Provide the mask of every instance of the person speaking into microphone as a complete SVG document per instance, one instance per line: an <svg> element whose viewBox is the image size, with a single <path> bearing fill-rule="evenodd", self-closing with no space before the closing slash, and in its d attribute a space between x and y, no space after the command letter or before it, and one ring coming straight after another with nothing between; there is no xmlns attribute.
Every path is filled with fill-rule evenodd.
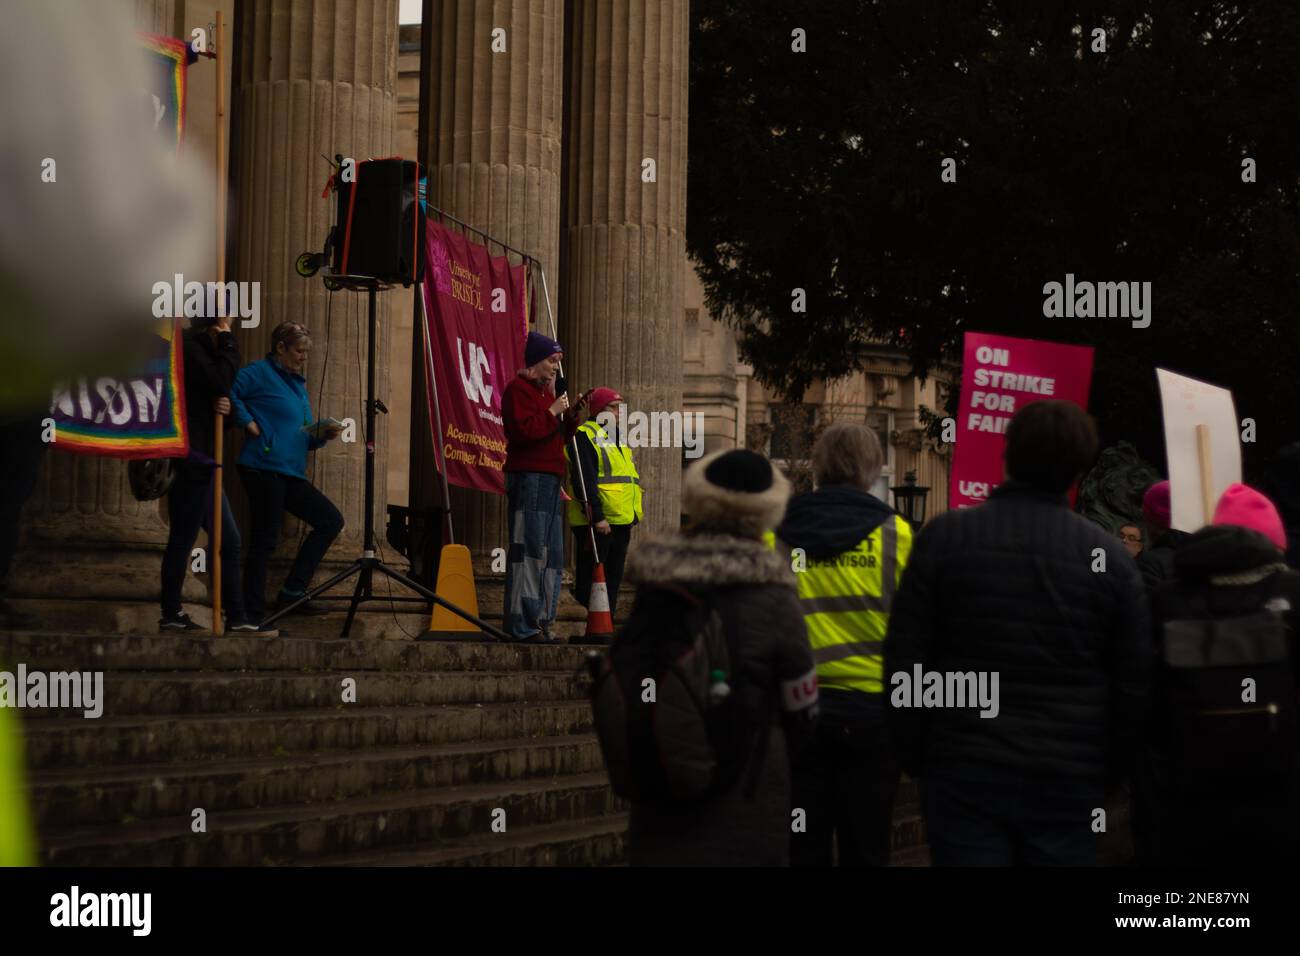
<svg viewBox="0 0 1300 956"><path fill-rule="evenodd" d="M503 619L503 628L515 641L533 643L557 642L550 632L558 606L564 562L561 489L565 472L564 446L578 427L564 384L556 381L564 350L558 342L537 332L529 332L525 346L525 367L505 386L502 403L507 450L504 468L508 502L510 543L506 573ZM581 408L582 399L573 408Z"/></svg>

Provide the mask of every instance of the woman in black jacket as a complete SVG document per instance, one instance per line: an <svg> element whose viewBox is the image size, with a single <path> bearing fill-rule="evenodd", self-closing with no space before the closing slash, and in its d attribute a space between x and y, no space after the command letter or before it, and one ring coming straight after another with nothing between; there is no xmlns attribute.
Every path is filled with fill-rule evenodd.
<svg viewBox="0 0 1300 956"><path fill-rule="evenodd" d="M1294 861L1297 852L1298 762L1295 691L1299 658L1295 641L1300 618L1300 573L1288 570L1283 560L1286 539L1278 512L1268 498L1243 484L1229 486L1216 508L1213 523L1192 534L1174 555L1176 579L1154 591L1151 601L1159 659L1156 674L1156 709L1147 779L1154 807L1140 828L1139 862L1160 865L1212 865Z"/></svg>
<svg viewBox="0 0 1300 956"><path fill-rule="evenodd" d="M211 533L213 495L212 480L220 480L220 471L214 471L215 413L221 413L223 425L231 411L229 393L240 367L240 355L228 316L212 320L196 319L193 326L183 331L184 385L191 454L175 463L176 476L168 493L169 538L162 559L160 632L190 631L202 629L182 610L182 589L192 549L200 528ZM243 605L239 565L241 538L227 495L222 497L222 546L220 555L226 630L230 632L258 632L257 623L248 620ZM219 556L208 554L207 561L216 562Z"/></svg>
<svg viewBox="0 0 1300 956"><path fill-rule="evenodd" d="M682 505L690 519L690 529L681 535L641 543L628 554L626 578L639 586L633 618L655 597L645 590L654 585L680 586L706 598L733 627L741 662L734 667L733 692L743 695L749 714L768 725L735 786L702 805L680 808L633 803L626 846L629 865L788 865L792 818L787 735L794 734L792 745L809 736L816 709L816 676L790 566L760 539L782 519L790 489L788 481L763 457L747 450L733 450L706 455L684 475Z"/></svg>

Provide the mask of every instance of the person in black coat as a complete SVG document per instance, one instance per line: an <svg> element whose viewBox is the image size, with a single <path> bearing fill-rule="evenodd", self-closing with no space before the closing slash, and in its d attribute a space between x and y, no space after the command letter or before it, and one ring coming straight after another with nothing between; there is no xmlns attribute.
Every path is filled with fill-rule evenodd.
<svg viewBox="0 0 1300 956"><path fill-rule="evenodd" d="M1027 405L1014 416L1006 432L1005 465L1008 478L982 506L941 514L918 535L893 608L885 649L890 725L903 770L919 779L932 860L937 865L1096 864L1100 835L1093 829L1103 805L1108 775L1118 779L1137 751L1149 689L1151 649L1147 604L1135 562L1115 537L1068 508L1066 492L1095 459L1099 440L1085 412L1069 402L1046 400ZM958 698L956 690L982 678L993 691L991 707ZM945 683L928 702L910 687L919 674L927 685L938 675Z"/></svg>
<svg viewBox="0 0 1300 956"><path fill-rule="evenodd" d="M212 320L195 319L195 325L183 331L184 384L190 447L188 458L175 460L176 475L167 497L169 535L162 562L160 632L189 631L202 629L182 609L181 593L187 568L200 527L210 533L212 512L216 411L227 417L230 411L229 393L242 360L227 317ZM257 624L245 619L239 565L241 537L227 497L223 495L221 564L223 609L228 632L257 632ZM218 559L209 553L207 559L210 563Z"/></svg>
<svg viewBox="0 0 1300 956"><path fill-rule="evenodd" d="M812 738L817 704L816 675L790 565L761 541L762 535L780 522L789 494L789 482L762 456L740 449L706 455L685 473L681 498L691 523L687 533L640 542L628 555L627 579L640 587L632 618L655 596L645 594L644 586L679 586L709 597L710 602L735 629L742 659L736 667L733 693L741 694L750 715L771 723L733 787L705 803L681 807L632 803L625 855L631 866L787 866L792 820L789 748L799 748Z"/></svg>
<svg viewBox="0 0 1300 956"><path fill-rule="evenodd" d="M1164 652L1156 670L1155 717L1144 779L1153 807L1144 824L1139 861L1146 865L1188 866L1293 863L1300 849L1297 815L1300 804L1300 758L1296 721L1295 687L1300 684L1300 575L1282 562L1287 540L1276 507L1260 493L1238 483L1229 487L1219 501L1212 523L1191 535L1175 554L1176 577L1152 593L1151 605L1156 641ZM1278 660L1248 660L1269 614L1276 614L1286 653ZM1190 631L1192 642L1220 663L1216 668L1189 668L1175 641L1185 640ZM1187 724L1189 690L1195 715ZM1255 683L1246 693L1243 674ZM1176 668L1164 662L1169 658L1181 664Z"/></svg>
<svg viewBox="0 0 1300 956"><path fill-rule="evenodd" d="M1136 561L1149 594L1153 589L1174 578L1174 557L1176 551L1188 537L1188 533L1171 528L1171 507L1170 484L1166 479L1150 486L1144 494L1142 508L1150 545L1138 555Z"/></svg>

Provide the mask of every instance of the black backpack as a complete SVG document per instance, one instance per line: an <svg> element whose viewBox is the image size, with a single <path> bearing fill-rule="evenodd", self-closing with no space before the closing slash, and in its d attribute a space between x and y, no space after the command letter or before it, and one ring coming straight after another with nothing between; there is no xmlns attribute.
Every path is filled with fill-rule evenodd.
<svg viewBox="0 0 1300 956"><path fill-rule="evenodd" d="M775 711L749 713L747 675L739 671L735 632L708 594L697 595L684 588L666 585L640 589L628 620L617 633L595 676L591 692L596 731L614 792L626 800L645 804L682 805L706 801L735 785L758 747L746 793L753 796Z"/></svg>
<svg viewBox="0 0 1300 956"><path fill-rule="evenodd" d="M1166 621L1162 627L1162 707L1169 758L1180 777L1207 783L1287 776L1296 762L1297 735L1296 687L1288 647L1289 631L1282 611L1266 609L1242 616L1212 618L1206 597L1200 596L1197 618ZM1253 699L1244 700L1246 678L1254 681Z"/></svg>

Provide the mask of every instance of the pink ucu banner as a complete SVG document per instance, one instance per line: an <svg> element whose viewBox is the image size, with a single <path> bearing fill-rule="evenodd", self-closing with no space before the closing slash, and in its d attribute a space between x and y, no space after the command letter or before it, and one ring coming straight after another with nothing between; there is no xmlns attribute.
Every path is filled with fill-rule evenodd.
<svg viewBox="0 0 1300 956"><path fill-rule="evenodd" d="M504 468L506 444L500 399L506 385L522 366L526 332L525 265L511 266L506 256L491 257L485 248L429 218L426 224L426 272L424 284L427 327L426 369L435 383L440 415L435 415L433 390L428 388L429 419L435 430L440 416L442 433L434 436L446 460L448 481L455 485L504 495Z"/></svg>
<svg viewBox="0 0 1300 956"><path fill-rule="evenodd" d="M1093 348L972 332L965 333L960 403L956 419L956 442L950 479L949 506L954 509L982 504L1003 479L1003 456L1006 428L1015 412L1036 400L1063 399L1087 409L1093 358Z"/></svg>

